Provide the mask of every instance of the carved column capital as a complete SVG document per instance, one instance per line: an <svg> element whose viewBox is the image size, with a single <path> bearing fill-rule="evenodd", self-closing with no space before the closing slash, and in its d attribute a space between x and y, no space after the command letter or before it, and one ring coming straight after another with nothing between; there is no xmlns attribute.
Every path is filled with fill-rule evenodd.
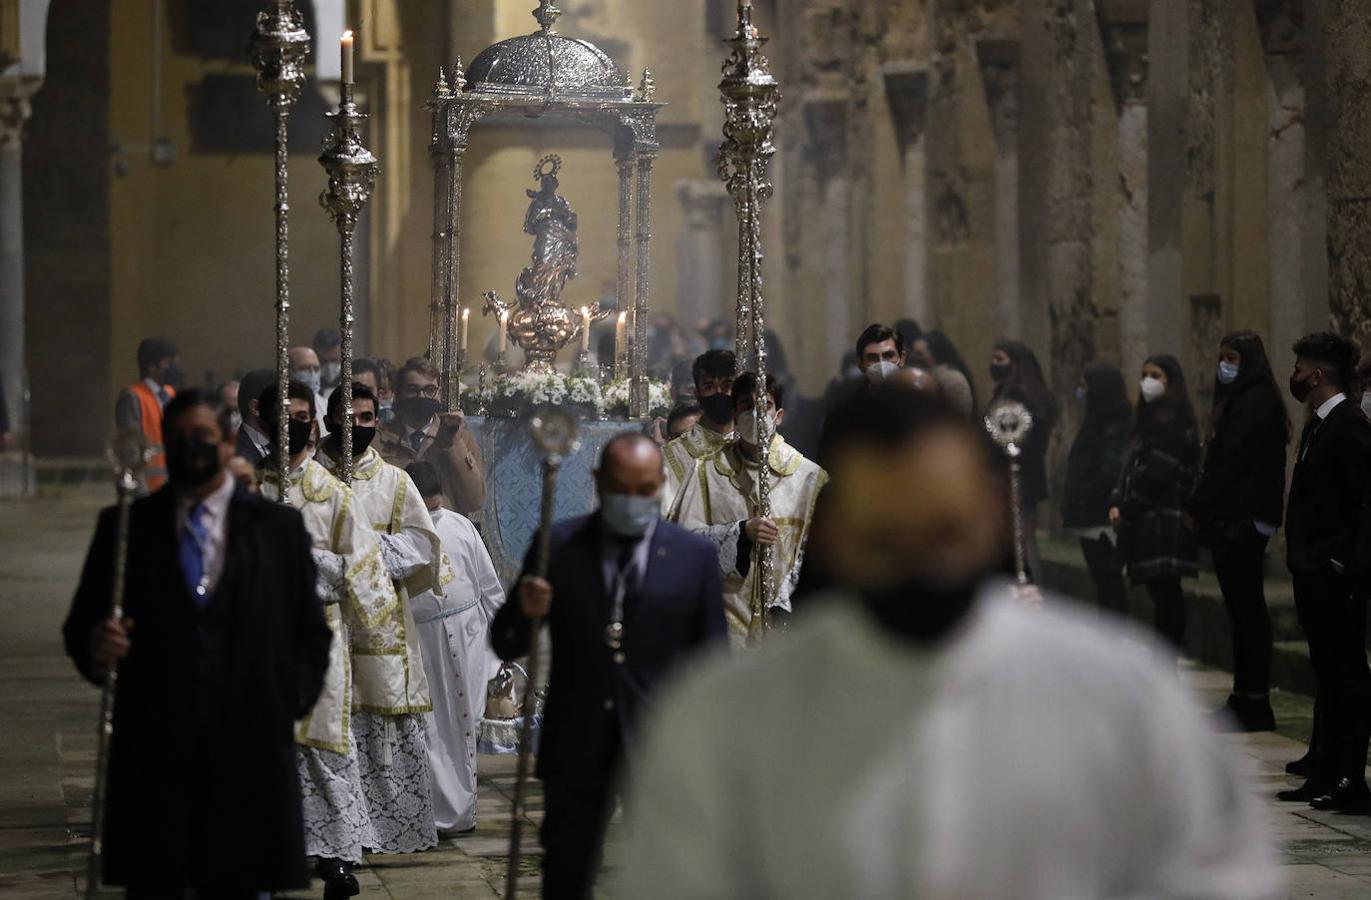
<svg viewBox="0 0 1371 900"><path fill-rule="evenodd" d="M903 149L916 142L923 133L926 122L928 98L928 75L925 69L914 63L890 63L881 67L887 100L890 106L898 139Z"/></svg>
<svg viewBox="0 0 1371 900"><path fill-rule="evenodd" d="M1002 150L1012 147L1016 142L1019 101L1019 45L1017 41L998 39L982 39L976 43L977 57L986 93L987 102L991 112L992 125L997 146Z"/></svg>
<svg viewBox="0 0 1371 900"><path fill-rule="evenodd" d="M1130 103L1142 103L1146 102L1148 65L1148 27L1146 21L1109 24L1105 30L1106 52L1112 87L1116 102L1121 106Z"/></svg>
<svg viewBox="0 0 1371 900"><path fill-rule="evenodd" d="M41 79L0 79L0 149L11 149L19 146L22 142L24 125L31 113L30 98L42 84Z"/></svg>
<svg viewBox="0 0 1371 900"><path fill-rule="evenodd" d="M722 227L724 209L729 201L727 190L720 181L709 179L693 179L678 182L676 186L676 194L682 208L686 227L691 230L716 229Z"/></svg>

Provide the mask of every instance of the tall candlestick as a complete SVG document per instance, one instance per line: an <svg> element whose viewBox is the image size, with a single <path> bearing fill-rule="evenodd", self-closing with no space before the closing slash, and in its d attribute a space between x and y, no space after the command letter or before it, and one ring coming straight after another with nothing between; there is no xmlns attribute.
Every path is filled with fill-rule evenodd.
<svg viewBox="0 0 1371 900"><path fill-rule="evenodd" d="M499 313L499 323L498 342L497 351L502 354L505 353L507 346L507 314L504 310Z"/></svg>
<svg viewBox="0 0 1371 900"><path fill-rule="evenodd" d="M616 357L621 356L627 351L626 338L627 312L620 312L617 319L615 347Z"/></svg>
<svg viewBox="0 0 1371 900"><path fill-rule="evenodd" d="M470 308L463 308L460 323L460 351L464 353L468 350L468 330L469 324Z"/></svg>
<svg viewBox="0 0 1371 900"><path fill-rule="evenodd" d="M352 84L354 80L353 74L354 70L354 58L353 54L354 44L353 32L347 29L341 37L341 81L346 84Z"/></svg>
<svg viewBox="0 0 1371 900"><path fill-rule="evenodd" d="M591 321L591 313L589 307L583 306L580 310L582 318L582 324L580 344L580 351L584 353L588 352Z"/></svg>

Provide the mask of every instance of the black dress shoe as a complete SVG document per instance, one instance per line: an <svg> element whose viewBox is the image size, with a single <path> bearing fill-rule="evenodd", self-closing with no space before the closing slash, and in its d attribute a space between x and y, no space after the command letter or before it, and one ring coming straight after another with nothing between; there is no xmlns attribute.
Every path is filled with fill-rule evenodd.
<svg viewBox="0 0 1371 900"><path fill-rule="evenodd" d="M1349 814L1364 815L1371 811L1371 793L1363 780L1346 777L1340 779L1332 789L1311 800L1310 805L1315 809L1327 811L1336 811Z"/></svg>
<svg viewBox="0 0 1371 900"><path fill-rule="evenodd" d="M320 858L316 869L317 873L324 882L324 900L341 900L360 894L360 887L349 863L336 859L326 859Z"/></svg>
<svg viewBox="0 0 1371 900"><path fill-rule="evenodd" d="M1285 769L1286 773L1297 776L1306 777L1312 772L1313 760L1312 750L1300 758L1286 764Z"/></svg>
<svg viewBox="0 0 1371 900"><path fill-rule="evenodd" d="M1276 795L1277 800L1285 802L1298 802L1309 803L1326 792L1325 786L1308 779L1300 788L1280 791Z"/></svg>

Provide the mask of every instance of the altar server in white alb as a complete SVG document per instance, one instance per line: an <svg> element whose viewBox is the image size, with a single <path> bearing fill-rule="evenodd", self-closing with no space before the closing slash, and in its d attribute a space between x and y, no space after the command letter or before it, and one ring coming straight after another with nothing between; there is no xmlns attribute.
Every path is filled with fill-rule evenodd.
<svg viewBox="0 0 1371 900"><path fill-rule="evenodd" d="M925 900L1056 900L1103 897L1256 900L1277 896L1279 879L1261 808L1174 673L1158 665L1150 637L1077 613L1065 601L1027 608L999 573L1009 548L1003 465L969 419L943 400L888 387L857 398L844 408L824 463L833 474L811 551L837 587L783 637L747 654L731 654L677 680L677 689L659 698L630 791L621 898L921 898Z"/></svg>
<svg viewBox="0 0 1371 900"><path fill-rule="evenodd" d="M778 381L768 379L768 408L764 413L771 422L772 442L766 456L766 471L770 492L770 517L760 516L756 501L760 454L756 442L755 395L757 380L754 373L744 372L733 383L731 393L738 439L699 459L691 477L685 484L678 499L679 525L710 539L717 546L723 580L725 610L731 640L736 647L745 643L751 625L753 593L761 589L757 545L772 544L775 578L772 595L762 603L769 610L791 611L790 598L798 581L817 497L828 479L825 471L787 444L775 430L783 418L783 389Z"/></svg>
<svg viewBox="0 0 1371 900"><path fill-rule="evenodd" d="M352 441L354 469L351 485L358 518L379 538L382 563L395 588L398 604L389 616L354 629L351 635L354 691L352 733L357 743L362 784L370 826L366 847L386 854L424 850L437 844L425 734L425 716L432 708L410 598L427 590L437 590L441 548L431 518L416 488L403 470L384 462L372 444L377 426L375 395L362 384L354 384ZM335 391L327 411L332 430L316 457L336 476L340 474L343 392Z"/></svg>
<svg viewBox="0 0 1371 900"><path fill-rule="evenodd" d="M351 868L362 861L364 842L369 834L369 820L363 799L357 748L347 723L353 702L350 634L363 623L378 621L393 614L398 600L380 559L380 546L370 529L356 521L352 493L311 458L317 425L312 389L300 382L291 382L288 396L290 472L286 501L300 512L312 541L319 593L333 635L324 690L310 713L297 726L297 762L302 788L302 805L307 853L317 859L316 873L324 880L327 900L355 895L360 889ZM257 398L272 451L263 461L261 493L274 501L281 496L275 456L278 402L274 383Z"/></svg>
<svg viewBox="0 0 1371 900"><path fill-rule="evenodd" d="M444 507L441 478L433 465L423 460L405 467L431 515L443 549L440 577L441 592L427 591L412 597L433 704L433 715L428 719L427 735L435 819L439 832L466 832L476 828L476 757L479 726L485 710L488 683L501 665L489 642L490 625L506 597L488 551L474 525L467 518Z"/></svg>
<svg viewBox="0 0 1371 900"><path fill-rule="evenodd" d="M667 442L663 448L665 479L662 492L663 515L676 522L678 506L675 502L683 485L692 477L698 460L720 449L734 438L734 416L731 389L736 365L734 352L716 349L707 351L696 358L692 366L692 374L697 402L702 412L698 421L682 435Z"/></svg>

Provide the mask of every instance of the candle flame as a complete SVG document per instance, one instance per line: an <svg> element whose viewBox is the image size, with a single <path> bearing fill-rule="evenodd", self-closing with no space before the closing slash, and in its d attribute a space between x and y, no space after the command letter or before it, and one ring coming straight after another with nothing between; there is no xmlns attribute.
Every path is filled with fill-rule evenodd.
<svg viewBox="0 0 1371 900"><path fill-rule="evenodd" d="M462 315L463 319L469 319L470 312L470 308L463 308Z"/></svg>
<svg viewBox="0 0 1371 900"><path fill-rule="evenodd" d="M353 31L350 29L343 31L342 40L345 42L352 42L353 38Z"/></svg>
<svg viewBox="0 0 1371 900"><path fill-rule="evenodd" d="M620 312L618 316L618 321L622 324L626 322L627 312Z"/></svg>

